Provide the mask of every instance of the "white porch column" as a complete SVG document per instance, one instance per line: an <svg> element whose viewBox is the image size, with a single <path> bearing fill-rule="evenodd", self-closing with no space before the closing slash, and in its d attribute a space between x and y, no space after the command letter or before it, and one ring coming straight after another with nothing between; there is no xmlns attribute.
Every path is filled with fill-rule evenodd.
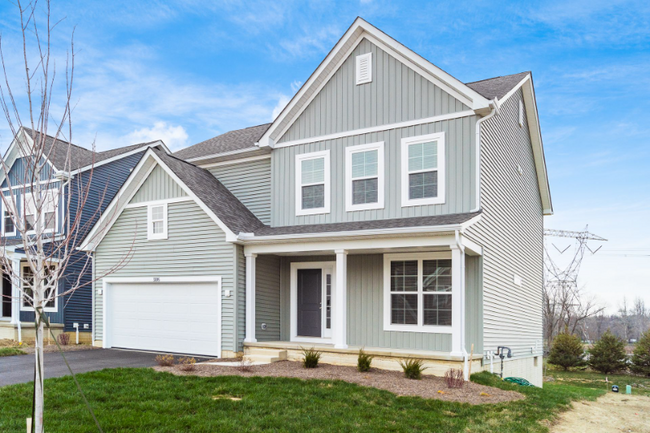
<svg viewBox="0 0 650 433"><path fill-rule="evenodd" d="M245 342L253 343L256 342L255 333L256 324L255 313L255 290L256 260L257 254L245 253L246 261L246 328Z"/></svg>
<svg viewBox="0 0 650 433"><path fill-rule="evenodd" d="M335 304L333 312L334 319L333 326L333 340L335 348L347 348L347 260L347 250L336 250L336 273L335 296Z"/></svg>
<svg viewBox="0 0 650 433"><path fill-rule="evenodd" d="M20 301L21 303L20 294L20 260L12 260L12 270L13 274L11 279L12 283L12 291L11 314L11 324L18 324L20 320Z"/></svg>
<svg viewBox="0 0 650 433"><path fill-rule="evenodd" d="M465 310L464 293L465 289L464 278L464 252L456 245L451 245L452 259L452 341L451 356L463 356L465 352L464 344L465 320Z"/></svg>

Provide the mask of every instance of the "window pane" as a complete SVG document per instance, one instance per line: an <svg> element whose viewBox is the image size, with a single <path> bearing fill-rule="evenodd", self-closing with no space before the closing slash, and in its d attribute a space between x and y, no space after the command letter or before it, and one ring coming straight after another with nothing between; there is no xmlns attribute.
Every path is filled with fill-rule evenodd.
<svg viewBox="0 0 650 433"><path fill-rule="evenodd" d="M54 212L48 212L44 214L44 219L45 229L55 229L56 222L56 218Z"/></svg>
<svg viewBox="0 0 650 433"><path fill-rule="evenodd" d="M313 183L324 182L324 158L315 158L301 161L301 180L302 184L309 184Z"/></svg>
<svg viewBox="0 0 650 433"><path fill-rule="evenodd" d="M163 220L164 218L164 206L155 206L157 207L152 207L152 220L156 221L157 220Z"/></svg>
<svg viewBox="0 0 650 433"><path fill-rule="evenodd" d="M409 174L409 199L416 199L437 197L438 195L437 191L438 175L437 171L430 172L426 172Z"/></svg>
<svg viewBox="0 0 650 433"><path fill-rule="evenodd" d="M331 314L332 286L332 274L326 274L326 329L331 329Z"/></svg>
<svg viewBox="0 0 650 433"><path fill-rule="evenodd" d="M155 221L153 222L152 223L153 227L152 228L152 233L155 234L162 234L164 231L163 226L163 222L161 221Z"/></svg>
<svg viewBox="0 0 650 433"><path fill-rule="evenodd" d="M423 170L437 169L437 142L433 142L413 144L408 146L408 172Z"/></svg>
<svg viewBox="0 0 650 433"><path fill-rule="evenodd" d="M425 294L423 297L423 311L424 315L423 320L423 324L426 325L451 326L451 294Z"/></svg>
<svg viewBox="0 0 650 433"><path fill-rule="evenodd" d="M423 260L423 291L451 292L451 260L448 259L444 260Z"/></svg>
<svg viewBox="0 0 650 433"><path fill-rule="evenodd" d="M315 209L324 207L324 185L322 184L320 185L315 185L302 187L302 209Z"/></svg>
<svg viewBox="0 0 650 433"><path fill-rule="evenodd" d="M352 182L352 203L356 205L357 204L378 203L378 181L377 177L372 179L356 180Z"/></svg>
<svg viewBox="0 0 650 433"><path fill-rule="evenodd" d="M5 212L4 223L4 228L6 233L9 233L14 232L14 223L12 218L6 213Z"/></svg>
<svg viewBox="0 0 650 433"><path fill-rule="evenodd" d="M370 150L368 151L352 153L351 170L353 179L360 177L377 176L378 170L378 150Z"/></svg>
<svg viewBox="0 0 650 433"><path fill-rule="evenodd" d="M391 291L395 292L404 291L417 291L418 281L417 282L418 261L391 261Z"/></svg>
<svg viewBox="0 0 650 433"><path fill-rule="evenodd" d="M417 310L418 312L417 302L418 296L415 294L410 295L398 294L393 294L391 297L391 324L417 324Z"/></svg>
<svg viewBox="0 0 650 433"><path fill-rule="evenodd" d="M34 230L34 216L32 215L26 215L25 218L25 225L26 231L30 231Z"/></svg>

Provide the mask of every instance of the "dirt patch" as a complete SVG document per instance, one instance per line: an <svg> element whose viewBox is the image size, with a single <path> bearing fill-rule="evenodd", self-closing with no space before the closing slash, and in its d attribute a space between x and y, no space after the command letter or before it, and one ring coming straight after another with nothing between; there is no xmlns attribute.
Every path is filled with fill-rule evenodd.
<svg viewBox="0 0 650 433"><path fill-rule="evenodd" d="M582 401L574 402L572 410L563 413L551 431L555 433L570 433L621 432L629 432L633 433L640 432L646 433L650 432L650 397L612 393L609 393L595 401Z"/></svg>
<svg viewBox="0 0 650 433"><path fill-rule="evenodd" d="M176 367L154 367L155 370L168 372L178 375L193 375L206 377L232 375L247 377L257 376L298 378L300 379L341 380L363 386L377 388L389 391L400 396L416 396L426 398L475 404L508 402L525 398L522 394L468 382L460 389L448 389L443 378L426 375L420 380L406 379L401 372L373 369L369 372L363 373L358 372L355 367L320 364L318 368L305 370L299 362L281 361L270 364L251 366L249 372L243 372L234 367L197 364L195 372L183 372Z"/></svg>

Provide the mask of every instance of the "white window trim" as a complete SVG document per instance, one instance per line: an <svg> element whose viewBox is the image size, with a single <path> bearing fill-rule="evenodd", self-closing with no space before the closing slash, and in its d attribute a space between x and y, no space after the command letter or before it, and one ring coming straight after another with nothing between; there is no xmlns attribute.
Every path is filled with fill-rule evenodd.
<svg viewBox="0 0 650 433"><path fill-rule="evenodd" d="M438 204L444 204L446 192L446 176L445 139L445 132L440 132L426 135L402 138L401 143L401 184L402 207ZM408 156L408 147L413 144L426 143L427 142L438 141L437 158L438 186L437 197L417 199L409 199L409 183ZM425 172L431 170L421 170ZM415 174L420 171L414 171Z"/></svg>
<svg viewBox="0 0 650 433"><path fill-rule="evenodd" d="M447 326L433 325L423 325L423 300L422 279L423 267L421 263L424 260L429 260L452 259L451 252L434 252L430 253L418 253L384 254L384 331L403 331L410 332L431 333L452 334L454 321L453 312L452 308L452 325ZM403 325L391 323L391 305L390 266L391 262L397 260L418 260L418 325ZM450 292L453 301L454 292ZM429 292L433 294L436 292Z"/></svg>
<svg viewBox="0 0 650 433"><path fill-rule="evenodd" d="M167 203L160 203L158 204L151 204L147 206L147 240L153 240L168 239L168 208ZM163 233L153 233L153 223L152 214L153 208L158 207L163 207Z"/></svg>
<svg viewBox="0 0 650 433"><path fill-rule="evenodd" d="M296 155L295 164L296 164L295 173L295 197L296 216L300 216L322 214L326 214L330 213L330 153L329 149L324 151L314 152ZM302 180L301 163L305 160L316 159L319 158L324 158L324 206L320 208L302 209Z"/></svg>
<svg viewBox="0 0 650 433"><path fill-rule="evenodd" d="M346 167L345 171L346 199L346 212L365 210L380 209L384 209L384 179L385 175L384 162L384 141L373 143L346 147ZM352 175L352 155L355 153L368 151L370 150L377 150L378 156L377 168L378 188L378 201L375 203L353 204ZM353 180L358 180L374 178L374 176L365 176Z"/></svg>
<svg viewBox="0 0 650 433"><path fill-rule="evenodd" d="M25 304L24 293L24 281L23 277L24 273L23 270L30 267L30 265L26 263L21 263L20 270L21 274L20 285L20 311L29 312L34 312L34 307L23 305ZM56 294L54 298L54 307L44 307L43 312L58 312L58 280L54 289ZM56 266L54 263L52 266Z"/></svg>
<svg viewBox="0 0 650 433"><path fill-rule="evenodd" d="M44 215L38 215L38 223L43 225L42 233L46 234L51 233L58 233L60 218L59 214L60 210L60 203L61 197L60 193L61 189L59 188L41 189L41 194L49 192L54 192L56 197L56 202L54 211L55 215L55 225L53 229L46 229L44 226L46 221ZM32 197L34 193L26 193L21 196L21 201L22 213L21 218L25 219L27 212L26 214L27 197ZM32 235L36 233L35 229L26 232L27 235ZM41 201L41 214L43 210L43 201ZM36 223L36 213L35 214L35 225ZM3 231L4 229L4 220L3 222ZM33 204L36 207L36 203Z"/></svg>
<svg viewBox="0 0 650 433"><path fill-rule="evenodd" d="M290 267L290 342L320 343L330 343L332 340L332 330L334 326L334 321L336 316L334 311L336 303L336 261L329 262L291 262ZM297 276L298 269L321 269L323 274L322 285L322 302L324 307L326 298L325 287L326 282L324 276L327 272L332 275L331 299L332 317L331 327L328 331L326 327L326 317L324 308L321 311L321 325L322 337L312 337L298 336L298 326L297 322L298 318Z"/></svg>
<svg viewBox="0 0 650 433"><path fill-rule="evenodd" d="M371 52L356 56L355 69L355 77L356 85L360 85L372 82L372 53ZM366 59L368 63L368 74L365 78L360 76L360 63Z"/></svg>

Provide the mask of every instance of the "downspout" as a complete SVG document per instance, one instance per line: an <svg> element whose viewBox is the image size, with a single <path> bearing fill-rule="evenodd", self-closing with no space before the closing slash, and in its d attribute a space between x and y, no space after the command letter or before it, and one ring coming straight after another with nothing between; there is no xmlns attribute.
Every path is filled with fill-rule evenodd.
<svg viewBox="0 0 650 433"><path fill-rule="evenodd" d="M496 96L490 103L491 111L489 114L477 120L476 125L476 136L475 140L476 144L476 165L475 180L476 202L476 207L469 212L478 212L481 208L480 192L481 151L481 127L483 122L493 117L494 115L499 113L500 105L498 98Z"/></svg>
<svg viewBox="0 0 650 433"><path fill-rule="evenodd" d="M457 246L461 252L461 289L460 296L462 316L466 320L465 313L465 249L460 239L460 230L455 230L455 239ZM464 362L463 372L465 381L469 380L468 358L468 354L466 350L465 320L461 320L461 344Z"/></svg>

